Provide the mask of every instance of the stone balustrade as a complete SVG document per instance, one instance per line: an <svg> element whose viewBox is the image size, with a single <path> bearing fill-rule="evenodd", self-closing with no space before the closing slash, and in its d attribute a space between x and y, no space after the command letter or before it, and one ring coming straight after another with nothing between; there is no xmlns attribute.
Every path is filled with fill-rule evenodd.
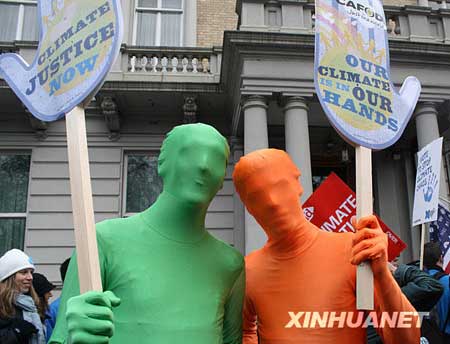
<svg viewBox="0 0 450 344"><path fill-rule="evenodd" d="M220 49L203 49L163 48L165 49L151 48L147 49L143 48L130 48L123 51L128 57L128 65L126 70L131 73L153 73L188 74L194 75L199 73L206 74L220 74L221 53Z"/></svg>
<svg viewBox="0 0 450 344"><path fill-rule="evenodd" d="M411 41L450 44L450 9L447 9L446 6L431 8L433 7L409 6L401 7L385 6L385 11L387 22L388 31L391 39L395 39Z"/></svg>

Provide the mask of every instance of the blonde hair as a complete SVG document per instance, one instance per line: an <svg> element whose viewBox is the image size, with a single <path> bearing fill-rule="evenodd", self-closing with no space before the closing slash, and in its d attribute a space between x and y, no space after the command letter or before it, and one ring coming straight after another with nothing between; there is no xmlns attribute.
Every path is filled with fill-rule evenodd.
<svg viewBox="0 0 450 344"><path fill-rule="evenodd" d="M15 273L0 283L0 318L11 318L16 316L16 312L15 301L19 294L20 294L16 287L15 278ZM41 303L37 294L33 287L31 287L29 293L33 300L38 310L41 319L44 319L45 315L45 309L41 305Z"/></svg>

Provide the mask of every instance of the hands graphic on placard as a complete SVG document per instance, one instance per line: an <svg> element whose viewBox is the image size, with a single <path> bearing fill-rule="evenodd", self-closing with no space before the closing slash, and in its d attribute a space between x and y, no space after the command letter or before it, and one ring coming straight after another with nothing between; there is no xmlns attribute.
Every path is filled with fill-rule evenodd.
<svg viewBox="0 0 450 344"><path fill-rule="evenodd" d="M432 200L433 194L435 190L438 183L437 177L435 173L433 173L433 174L429 176L426 186L422 189L425 202L429 202Z"/></svg>

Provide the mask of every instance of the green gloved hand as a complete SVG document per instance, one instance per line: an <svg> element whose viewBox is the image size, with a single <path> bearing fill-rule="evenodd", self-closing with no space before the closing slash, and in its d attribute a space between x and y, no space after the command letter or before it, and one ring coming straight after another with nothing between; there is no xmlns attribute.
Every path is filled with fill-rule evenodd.
<svg viewBox="0 0 450 344"><path fill-rule="evenodd" d="M69 338L71 344L107 344L114 333L114 316L111 308L120 305L121 300L110 291L104 292L88 292L79 296L73 297L68 300L67 305L66 317L68 326Z"/></svg>

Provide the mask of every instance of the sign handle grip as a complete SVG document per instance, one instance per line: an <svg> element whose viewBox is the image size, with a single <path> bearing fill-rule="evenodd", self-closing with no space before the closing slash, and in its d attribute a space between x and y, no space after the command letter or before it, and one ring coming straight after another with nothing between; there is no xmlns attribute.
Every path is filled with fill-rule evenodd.
<svg viewBox="0 0 450 344"><path fill-rule="evenodd" d="M360 219L361 217L373 214L373 199L372 176L372 150L361 146L356 146L356 187L357 209L357 218ZM370 262L366 261L361 263L357 268L356 283L357 310L374 310L374 295L373 272L372 273Z"/></svg>
<svg viewBox="0 0 450 344"><path fill-rule="evenodd" d="M92 193L86 132L85 111L81 106L77 106L70 112L66 116L66 122L69 168L74 228L76 244L78 269L80 286L80 292L83 293L89 291L102 291L102 286L98 255L93 205Z"/></svg>
<svg viewBox="0 0 450 344"><path fill-rule="evenodd" d="M426 226L425 223L422 223L421 228L421 240L420 257L420 270L423 270L424 256L425 235Z"/></svg>

